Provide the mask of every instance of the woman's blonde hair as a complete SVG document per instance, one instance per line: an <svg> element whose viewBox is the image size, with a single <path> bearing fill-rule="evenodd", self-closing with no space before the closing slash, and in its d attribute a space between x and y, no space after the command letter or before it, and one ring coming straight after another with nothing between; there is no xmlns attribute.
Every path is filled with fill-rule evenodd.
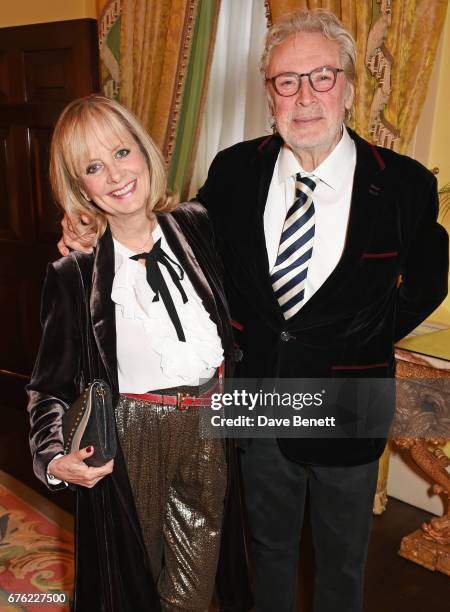
<svg viewBox="0 0 450 612"><path fill-rule="evenodd" d="M82 166L89 157L89 144L94 136L102 143L109 133L116 135L121 141L125 131L131 135L140 148L147 161L150 178L150 195L147 207L148 212L169 212L177 206L175 199L167 194L167 178L165 164L162 155L156 145L135 116L118 102L96 94L72 101L64 110L57 121L52 139L50 155L50 181L56 201L71 220L78 221L82 214L87 214L92 221L85 229L97 231L97 236L101 236L105 230L107 221L106 216L94 203L86 199L82 192L80 177Z"/></svg>

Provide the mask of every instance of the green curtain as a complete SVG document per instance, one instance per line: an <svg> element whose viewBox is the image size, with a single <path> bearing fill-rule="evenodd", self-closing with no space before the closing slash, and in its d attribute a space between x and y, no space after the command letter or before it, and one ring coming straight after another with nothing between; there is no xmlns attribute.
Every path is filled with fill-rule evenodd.
<svg viewBox="0 0 450 612"><path fill-rule="evenodd" d="M97 0L98 28L99 40L100 62L101 90L104 95L117 100L119 95L120 73L120 38L121 16L121 1L117 0Z"/></svg>
<svg viewBox="0 0 450 612"><path fill-rule="evenodd" d="M186 78L173 151L169 167L169 186L174 193L180 194L181 199L186 199L192 174L200 130L201 117L206 97L207 85L212 57L220 0L199 0L198 8Z"/></svg>

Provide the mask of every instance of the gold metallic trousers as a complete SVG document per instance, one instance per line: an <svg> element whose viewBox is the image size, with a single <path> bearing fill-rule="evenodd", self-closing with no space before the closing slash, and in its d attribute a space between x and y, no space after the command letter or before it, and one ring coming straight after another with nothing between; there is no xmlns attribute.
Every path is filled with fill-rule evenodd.
<svg viewBox="0 0 450 612"><path fill-rule="evenodd" d="M213 593L220 542L223 509L226 486L226 466L223 443L221 439L201 439L199 431L199 411L209 409L204 407L194 407L182 412L174 406L156 405L121 395L116 410L116 425L140 522L154 577L157 582L162 611L207 612Z"/></svg>

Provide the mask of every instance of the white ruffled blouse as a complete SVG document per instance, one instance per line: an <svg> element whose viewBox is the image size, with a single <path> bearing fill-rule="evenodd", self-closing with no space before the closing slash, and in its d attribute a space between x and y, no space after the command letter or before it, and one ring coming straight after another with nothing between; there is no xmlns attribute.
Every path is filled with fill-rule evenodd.
<svg viewBox="0 0 450 612"><path fill-rule="evenodd" d="M198 385L210 378L223 360L223 351L217 329L185 273L181 283L189 300L184 305L179 291L175 286L165 266L159 266L172 296L187 342L180 341L161 297L154 303L153 299L155 294L147 282L145 265L129 258L135 253L114 239L115 263L115 275L111 296L115 304L119 388L120 392L140 393L182 385ZM160 227L156 226L152 234L155 242L161 237L161 247L168 256L179 263L166 241Z"/></svg>

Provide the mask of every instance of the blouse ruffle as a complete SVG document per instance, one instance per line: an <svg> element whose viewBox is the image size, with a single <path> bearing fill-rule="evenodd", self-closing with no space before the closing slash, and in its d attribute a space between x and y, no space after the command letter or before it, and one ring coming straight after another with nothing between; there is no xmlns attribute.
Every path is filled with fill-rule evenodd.
<svg viewBox="0 0 450 612"><path fill-rule="evenodd" d="M160 366L163 374L170 378L180 377L189 382L206 368L215 369L223 362L223 351L215 323L211 320L200 299L185 274L181 282L189 300L184 305L179 291L175 288L171 279L163 273L170 289L173 300L185 334L186 343L179 340L161 297L154 302L155 294L147 282L145 266L129 258L133 253L115 241L116 259L116 271L111 296L113 302L121 308L123 318L138 320L142 325L144 333L149 337L151 348L161 356Z"/></svg>

